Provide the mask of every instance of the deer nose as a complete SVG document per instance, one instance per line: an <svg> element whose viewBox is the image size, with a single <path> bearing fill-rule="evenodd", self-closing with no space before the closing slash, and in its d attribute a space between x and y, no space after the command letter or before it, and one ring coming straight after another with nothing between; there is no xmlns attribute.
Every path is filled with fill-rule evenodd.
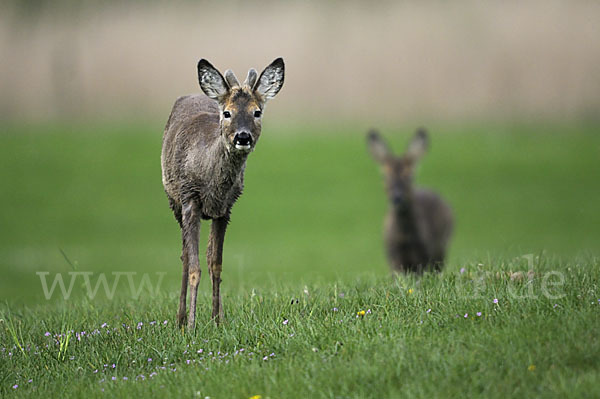
<svg viewBox="0 0 600 399"><path fill-rule="evenodd" d="M234 144L237 145L243 146L247 146L251 145L252 141L252 136L247 132L239 132L235 134L234 140Z"/></svg>
<svg viewBox="0 0 600 399"><path fill-rule="evenodd" d="M391 201L392 201L394 205L401 205L404 199L404 197L403 193L401 189L396 188L392 190L391 195Z"/></svg>

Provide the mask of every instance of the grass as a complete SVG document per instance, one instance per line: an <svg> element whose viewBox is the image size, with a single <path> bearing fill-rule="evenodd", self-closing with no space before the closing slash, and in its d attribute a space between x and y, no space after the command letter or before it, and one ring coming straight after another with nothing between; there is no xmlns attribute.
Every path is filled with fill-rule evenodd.
<svg viewBox="0 0 600 399"><path fill-rule="evenodd" d="M360 278L348 283L334 282L301 288L287 284L228 296L226 300L227 320L219 329L208 319L208 295L201 297L199 326L195 335L182 333L173 324L174 298L160 296L138 302L118 301L106 305L84 300L53 308L32 308L2 315L6 332L2 333L1 393L71 397L107 395L121 397L159 396L247 398L258 394L264 397L451 397L460 396L509 397L578 397L598 394L597 380L600 373L600 347L595 332L598 328L600 266L596 260L564 266L564 284L550 287L543 274L553 262L537 268L539 276L531 282L483 273L500 267L489 265L469 268L464 274L429 275L418 282L410 278ZM523 263L505 265L516 270L523 267Z"/></svg>
<svg viewBox="0 0 600 399"><path fill-rule="evenodd" d="M195 334L184 333L174 326L180 271L178 229L168 209L160 181L160 132L137 127L97 128L50 127L41 133L38 128L12 127L0 134L1 179L0 248L0 312L0 396L104 396L253 397L461 397L599 396L600 346L598 342L600 218L595 208L600 198L598 152L600 141L594 126L564 130L556 126L497 126L485 129L476 126L463 129L432 129L432 148L418 171L418 182L437 189L452 205L458 222L446 272L417 280L410 277L390 278L381 249L381 223L386 205L378 169L366 154L361 130L309 133L291 129L280 133L266 127L257 150L248 161L245 193L236 205L226 240L223 282L227 320L219 329L209 321L208 279L202 277L198 327ZM58 287L47 301L37 272L48 272L48 283L59 273L70 283L68 272L86 273L99 294L90 299L83 274L75 277L72 297L64 301ZM149 284L138 298L132 297L127 274L122 275L113 295L98 284L102 272L113 285L116 273L129 273L139 289L145 272ZM388 130L394 147L401 150L410 132ZM202 248L209 229L202 225ZM536 272L531 281L525 275L530 268Z"/></svg>

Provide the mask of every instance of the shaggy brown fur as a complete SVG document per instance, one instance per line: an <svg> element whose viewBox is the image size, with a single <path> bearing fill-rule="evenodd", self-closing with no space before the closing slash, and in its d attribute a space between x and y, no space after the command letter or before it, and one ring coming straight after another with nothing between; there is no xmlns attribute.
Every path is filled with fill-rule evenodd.
<svg viewBox="0 0 600 399"><path fill-rule="evenodd" d="M376 131L368 132L367 142L370 153L381 166L384 173L390 206L384 224L384 238L387 255L392 270L402 272L414 272L420 274L426 269L439 271L443 266L448 243L453 229L453 219L451 209L438 195L431 191L413 187L413 172L417 162L427 150L428 140L426 132L420 128L415 135L406 152L400 157L395 156L388 146Z"/></svg>
<svg viewBox="0 0 600 399"><path fill-rule="evenodd" d="M212 223L207 252L207 263L213 286L212 316L218 324L223 315L220 293L223 242L232 207L242 192L244 172L247 157L253 150L260 136L262 116L265 103L279 92L284 82L284 64L282 58L278 58L266 68L258 78L255 70L251 69L244 84L240 85L232 71L226 71L224 76L207 61L203 59L198 62L198 75L200 86L204 94L189 95L177 99L165 128L161 158L163 184L171 208L181 228L183 273L178 318L179 326L185 325L186 317L188 329L193 329L195 325L197 291L200 275L198 252L199 231L201 219L211 219ZM186 302L188 283L190 288L190 301L189 318L186 312Z"/></svg>

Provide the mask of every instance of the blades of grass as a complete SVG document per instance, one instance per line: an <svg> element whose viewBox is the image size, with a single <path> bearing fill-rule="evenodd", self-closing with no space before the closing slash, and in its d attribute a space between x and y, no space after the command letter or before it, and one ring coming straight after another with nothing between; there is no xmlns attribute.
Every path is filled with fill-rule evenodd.
<svg viewBox="0 0 600 399"><path fill-rule="evenodd" d="M2 317L5 321L6 325L6 329L11 337L14 343L23 355L26 359L28 356L24 348L24 342L21 329L19 325L14 325L13 318L9 315L5 317L3 313Z"/></svg>

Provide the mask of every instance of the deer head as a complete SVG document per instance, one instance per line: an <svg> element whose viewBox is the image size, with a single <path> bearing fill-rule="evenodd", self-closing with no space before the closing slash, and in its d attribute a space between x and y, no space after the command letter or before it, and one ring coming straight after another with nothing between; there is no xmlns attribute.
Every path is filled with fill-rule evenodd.
<svg viewBox="0 0 600 399"><path fill-rule="evenodd" d="M258 140L261 132L261 125L263 112L266 102L275 96L280 90L284 82L284 63L282 58L277 58L268 66L264 70L258 78L256 69L250 69L244 83L240 84L232 71L228 70L223 75L205 59L201 59L198 64L198 75L200 87L207 96L217 101L220 111L220 129L222 138L230 151L251 152Z"/></svg>
<svg viewBox="0 0 600 399"><path fill-rule="evenodd" d="M396 156L382 137L375 130L371 130L367 135L367 144L372 157L381 165L385 180L387 193L391 204L396 207L403 209L407 208L410 204L413 197L413 180L414 170L417 163L426 151L428 147L428 138L425 129L419 129L415 134L406 151L400 156Z"/></svg>

